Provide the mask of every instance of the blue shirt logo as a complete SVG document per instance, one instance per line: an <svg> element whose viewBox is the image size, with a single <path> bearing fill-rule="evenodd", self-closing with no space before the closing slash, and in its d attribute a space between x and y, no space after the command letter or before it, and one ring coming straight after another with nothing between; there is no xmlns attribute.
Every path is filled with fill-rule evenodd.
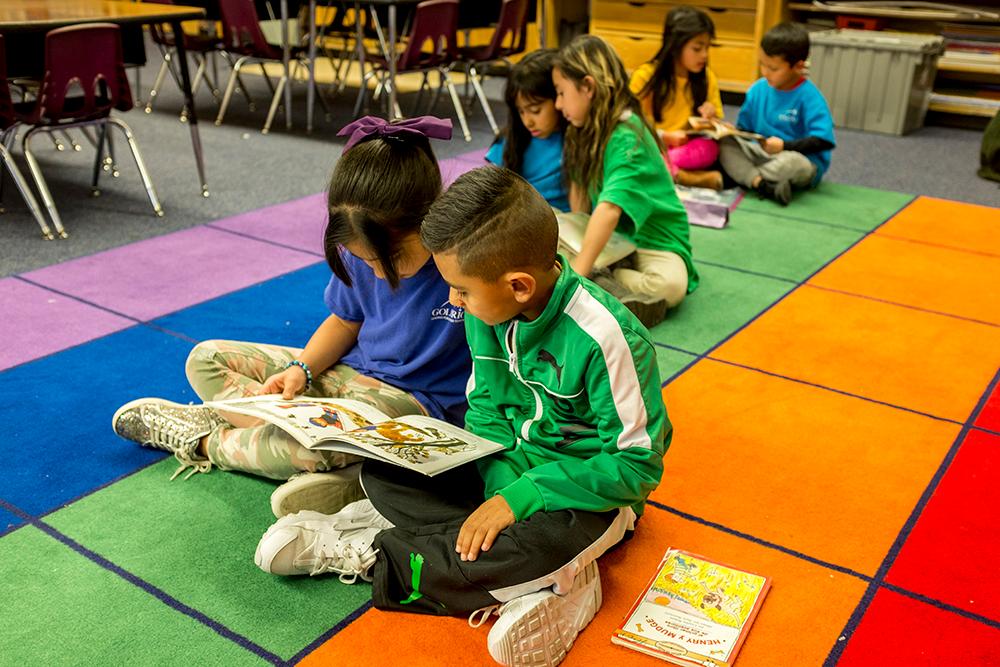
<svg viewBox="0 0 1000 667"><path fill-rule="evenodd" d="M431 320L445 320L454 323L462 323L464 320L464 310L451 305L449 301L445 301L443 304L432 309L431 314Z"/></svg>
<svg viewBox="0 0 1000 667"><path fill-rule="evenodd" d="M778 115L778 120L793 125L797 125L799 121L799 110L796 108L790 108Z"/></svg>

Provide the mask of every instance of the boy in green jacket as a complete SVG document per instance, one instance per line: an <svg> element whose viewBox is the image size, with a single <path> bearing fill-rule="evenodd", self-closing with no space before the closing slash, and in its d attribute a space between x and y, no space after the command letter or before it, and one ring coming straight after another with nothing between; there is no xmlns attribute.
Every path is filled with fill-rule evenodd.
<svg viewBox="0 0 1000 667"><path fill-rule="evenodd" d="M599 287L578 275L557 252L556 218L542 197L512 170L486 166L463 175L432 206L422 225L421 237L451 290L450 303L465 310L466 331L473 358L466 429L507 446L505 451L432 478L368 459L363 464L362 485L369 496L330 516L307 511L281 518L262 538L255 560L263 570L277 574L341 573L341 580L372 579L374 604L377 608L450 615L473 613L481 624L494 611L500 616L489 634L489 652L499 663L508 664L558 664L600 606L601 594L596 558L630 534L648 496L661 480L663 455L672 433L660 395L660 379L649 334L632 313Z"/></svg>

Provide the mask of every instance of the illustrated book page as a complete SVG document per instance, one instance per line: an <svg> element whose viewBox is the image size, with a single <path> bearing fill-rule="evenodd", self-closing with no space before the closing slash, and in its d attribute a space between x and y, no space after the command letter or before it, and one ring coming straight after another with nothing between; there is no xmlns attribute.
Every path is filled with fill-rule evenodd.
<svg viewBox="0 0 1000 667"><path fill-rule="evenodd" d="M305 447L310 449L339 451L377 459L431 476L504 449L503 445L482 438L441 420L422 415L409 415L393 419L368 404L348 399L313 398L300 396L286 401L278 395L263 396L208 402L205 406L218 410L256 417L283 430Z"/></svg>

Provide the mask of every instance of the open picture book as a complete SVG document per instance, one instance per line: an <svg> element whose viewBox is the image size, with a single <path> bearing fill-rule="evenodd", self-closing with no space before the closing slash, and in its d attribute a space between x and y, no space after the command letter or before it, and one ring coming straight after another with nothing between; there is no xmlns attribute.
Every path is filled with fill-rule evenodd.
<svg viewBox="0 0 1000 667"><path fill-rule="evenodd" d="M699 117L690 117L688 121L690 129L686 131L687 135L692 137L701 136L717 140L721 139L728 136L734 136L757 141L763 141L766 137L760 134L748 131L740 130L731 124L717 119L707 119Z"/></svg>
<svg viewBox="0 0 1000 667"><path fill-rule="evenodd" d="M730 567L678 549L667 550L651 579L611 638L612 642L672 663L689 667L728 667L732 665L770 586L770 578Z"/></svg>
<svg viewBox="0 0 1000 667"><path fill-rule="evenodd" d="M503 445L482 438L439 419L421 415L408 415L393 419L372 406L355 400L305 397L301 396L286 401L279 395L263 396L206 402L205 406L213 409L255 417L279 427L308 449L338 451L375 459L432 476L504 449Z"/></svg>
<svg viewBox="0 0 1000 667"><path fill-rule="evenodd" d="M559 252L571 259L578 255L583 245L583 241L590 215L583 213L557 212L556 216L559 229L559 241L558 246ZM594 269L602 269L621 260L636 251L637 246L619 232L613 232L605 247L598 256L594 263Z"/></svg>

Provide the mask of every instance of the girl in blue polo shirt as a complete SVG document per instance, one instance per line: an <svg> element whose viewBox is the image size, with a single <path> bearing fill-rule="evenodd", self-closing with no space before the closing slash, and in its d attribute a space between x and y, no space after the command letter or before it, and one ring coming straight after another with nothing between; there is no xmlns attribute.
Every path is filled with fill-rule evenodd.
<svg viewBox="0 0 1000 667"><path fill-rule="evenodd" d="M505 98L508 108L508 124L486 154L486 161L515 171L531 184L551 206L561 211L569 211L567 189L562 169L563 135L565 120L555 107L556 96L551 74L556 55L555 49L539 49L527 55L511 69L505 91Z"/></svg>
<svg viewBox="0 0 1000 667"><path fill-rule="evenodd" d="M471 366L464 330L463 311L448 305L449 290L419 238L421 220L442 189L441 175L427 137L451 138L451 121L425 117L390 123L369 116L347 126L340 132L351 136L333 173L328 190L329 221L325 236L325 256L334 274L323 295L330 313L302 349L227 341L207 341L196 346L187 360L187 375L195 392L205 401L278 393L291 400L296 395L348 398L369 403L390 416L424 413L462 425L466 405L465 389ZM302 508L287 503L306 502L310 509L335 508L362 495L357 479L357 457L335 452L305 449L279 427L257 423L252 418L156 399L138 399L120 408L112 419L115 432L129 440L171 452L190 473L210 471L211 466L285 480L297 473L349 469L328 475L301 476L280 488L272 498L272 507L279 515Z"/></svg>

